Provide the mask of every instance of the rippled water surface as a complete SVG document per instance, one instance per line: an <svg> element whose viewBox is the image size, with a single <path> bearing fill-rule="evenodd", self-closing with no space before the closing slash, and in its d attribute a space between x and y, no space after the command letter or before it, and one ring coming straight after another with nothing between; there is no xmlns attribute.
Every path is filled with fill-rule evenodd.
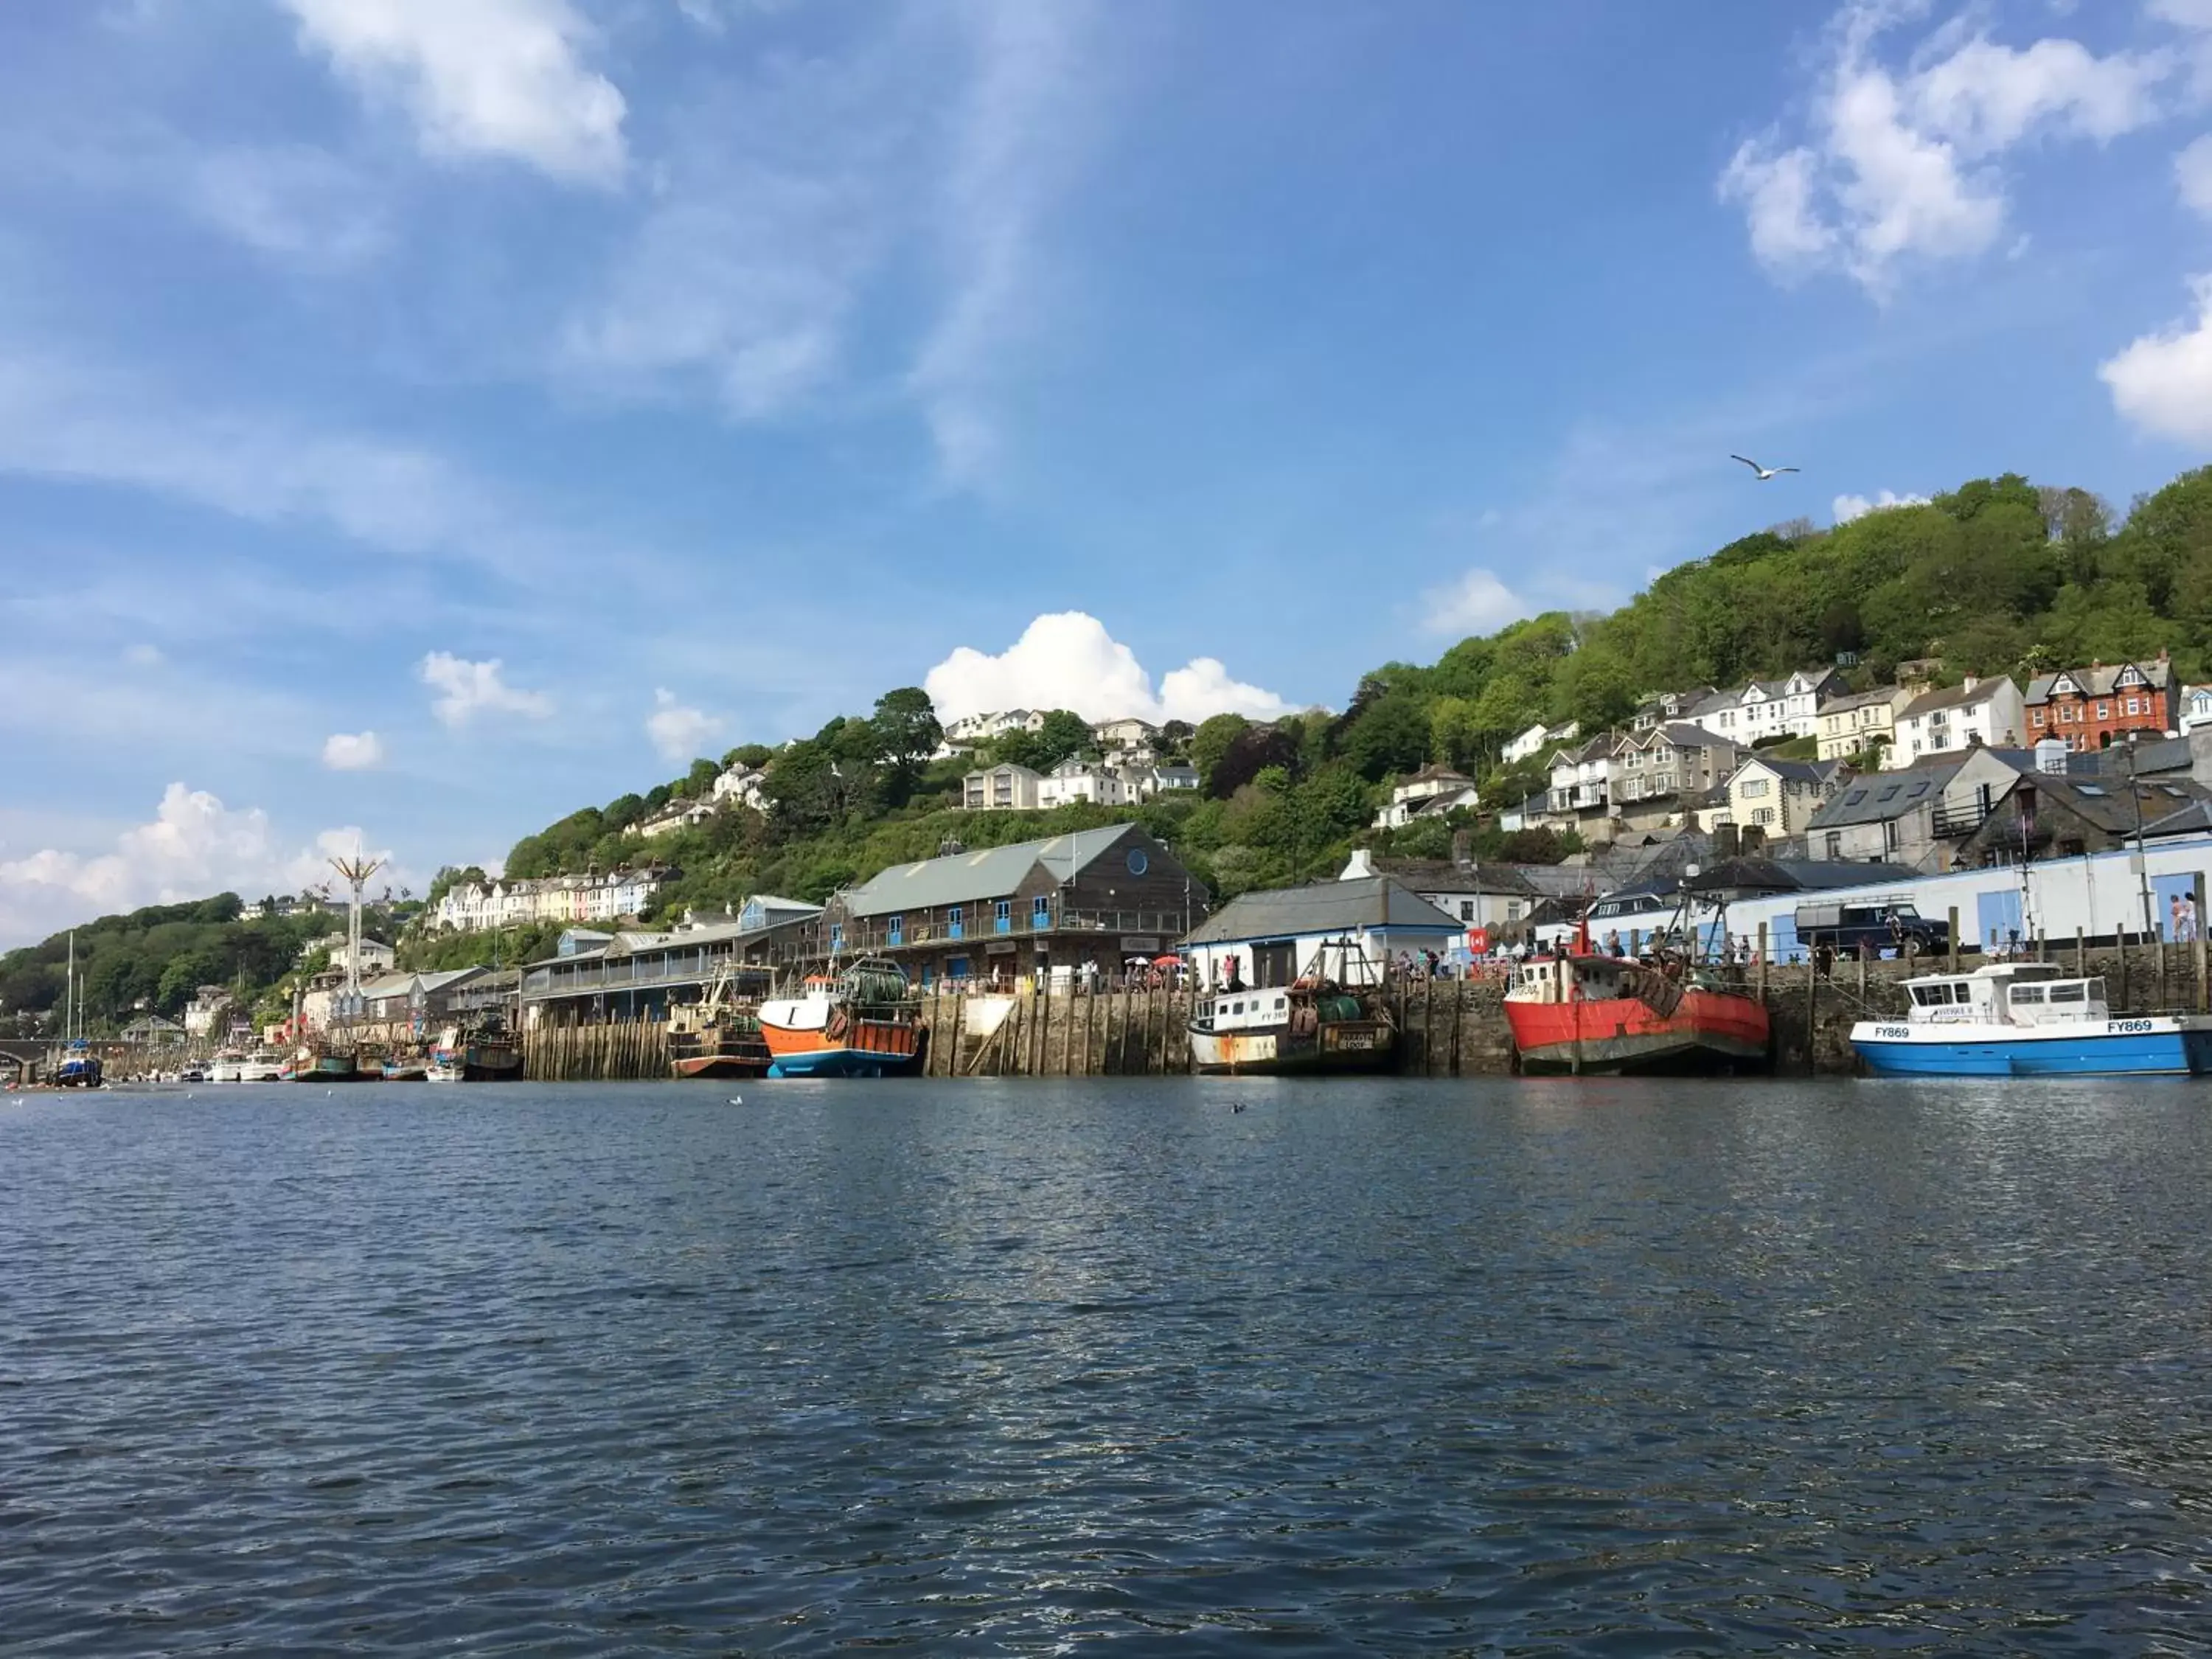
<svg viewBox="0 0 2212 1659"><path fill-rule="evenodd" d="M1013 1653L1109 1645L1131 1653L2190 1652L2212 1631L2212 1091L2196 1087L1399 1084L1332 1087L1129 1080L1018 1085L729 1085L218 1090L0 1103L0 1650L52 1652Z"/></svg>

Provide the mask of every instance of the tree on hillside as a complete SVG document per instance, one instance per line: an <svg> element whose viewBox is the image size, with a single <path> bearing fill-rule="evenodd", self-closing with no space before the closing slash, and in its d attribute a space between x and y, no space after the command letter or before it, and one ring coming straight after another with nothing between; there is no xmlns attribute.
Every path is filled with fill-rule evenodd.
<svg viewBox="0 0 2212 1659"><path fill-rule="evenodd" d="M929 757L943 740L942 728L928 694L919 687L904 687L886 693L876 702L872 722L887 776L884 781L887 799L892 805L902 805L913 794Z"/></svg>
<svg viewBox="0 0 2212 1659"><path fill-rule="evenodd" d="M1418 770L1426 759L1431 744L1430 724L1420 700L1408 690L1387 690L1347 715L1336 737L1336 750L1368 782L1378 782L1390 775Z"/></svg>
<svg viewBox="0 0 2212 1659"><path fill-rule="evenodd" d="M1224 799L1231 789L1217 789L1213 783L1214 773L1237 737L1246 730L1251 722L1240 714L1227 714L1212 716L1197 726L1188 744L1192 763L1200 773L1201 786L1208 795Z"/></svg>
<svg viewBox="0 0 2212 1659"><path fill-rule="evenodd" d="M750 743L734 746L721 757L724 768L742 765L756 769L765 767L775 752L767 745L757 743Z"/></svg>

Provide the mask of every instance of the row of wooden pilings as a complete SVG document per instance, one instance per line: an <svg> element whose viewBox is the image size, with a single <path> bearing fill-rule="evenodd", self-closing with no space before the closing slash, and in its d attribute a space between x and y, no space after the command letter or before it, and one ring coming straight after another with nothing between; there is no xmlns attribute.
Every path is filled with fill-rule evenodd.
<svg viewBox="0 0 2212 1659"><path fill-rule="evenodd" d="M924 1074L939 1078L1173 1075L1192 1070L1188 1027L1194 993L1163 988L1002 995L955 990L925 993L921 1012L931 1032ZM1508 1070L1510 1046L1500 1006L1503 982L1401 980L1387 994L1399 1034L1398 1070L1434 1076ZM672 1071L665 1024L642 1017L527 1027L521 1035L526 1077L540 1082L667 1079Z"/></svg>
<svg viewBox="0 0 2212 1659"><path fill-rule="evenodd" d="M1177 1075L1192 1069L1188 1030L1194 993L1162 988L1000 995L957 990L925 993L921 1008L932 1034L925 1074L939 1078ZM1768 1007L1774 1036L1774 1070L1783 1074L1851 1073L1849 1027L1861 1018L1900 1018L1908 1005L1901 981L1950 965L1963 971L1975 962L1948 956L1873 961L1846 957L1828 967L1767 963L1762 952L1749 969L1751 988ZM1500 977L1462 981L1396 978L1385 994L1398 1034L1395 1069L1401 1074L1436 1077L1503 1075L1515 1069ZM2044 942L2027 950L2078 973L2104 975L2115 1014L2206 1007L2212 986L2203 945L2140 940L2098 949L2078 939L2061 947ZM665 1024L641 1018L526 1029L522 1037L526 1077L544 1081L665 1079L672 1074Z"/></svg>

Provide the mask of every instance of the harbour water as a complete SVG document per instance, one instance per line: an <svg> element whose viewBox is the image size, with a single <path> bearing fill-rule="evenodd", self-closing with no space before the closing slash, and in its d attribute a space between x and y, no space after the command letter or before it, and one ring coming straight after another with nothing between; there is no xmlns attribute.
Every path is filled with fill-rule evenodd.
<svg viewBox="0 0 2212 1659"><path fill-rule="evenodd" d="M1082 1079L1015 1083L223 1089L0 1101L0 1647L11 1653L819 1653L865 1645L923 1653L1468 1653L2193 1652L2212 1624L2212 1092L2191 1085L1378 1081L1369 1085Z"/></svg>

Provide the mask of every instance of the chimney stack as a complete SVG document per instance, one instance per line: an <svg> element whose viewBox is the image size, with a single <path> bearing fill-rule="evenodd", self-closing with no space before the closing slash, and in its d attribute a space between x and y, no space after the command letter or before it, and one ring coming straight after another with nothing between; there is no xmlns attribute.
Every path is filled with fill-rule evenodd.
<svg viewBox="0 0 2212 1659"><path fill-rule="evenodd" d="M1472 853L1472 831L1462 827L1453 832L1451 845L1451 854L1454 864L1461 867L1467 867L1474 862Z"/></svg>

